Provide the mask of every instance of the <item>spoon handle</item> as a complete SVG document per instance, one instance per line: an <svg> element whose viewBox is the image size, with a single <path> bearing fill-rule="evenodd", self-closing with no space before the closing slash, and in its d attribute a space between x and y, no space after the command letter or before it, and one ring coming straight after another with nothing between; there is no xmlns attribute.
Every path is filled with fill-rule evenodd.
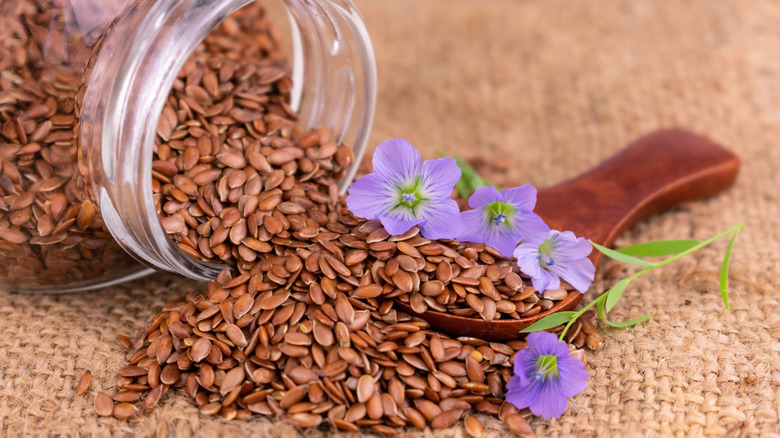
<svg viewBox="0 0 780 438"><path fill-rule="evenodd" d="M553 229L573 231L575 235L587 238L609 248L621 233L639 221L653 214L682 203L715 195L731 187L735 182L740 164L737 156L707 138L677 129L657 131L639 139L617 155L592 170L558 185L540 191L535 210ZM594 250L590 259L598 266L602 256L600 252Z"/></svg>

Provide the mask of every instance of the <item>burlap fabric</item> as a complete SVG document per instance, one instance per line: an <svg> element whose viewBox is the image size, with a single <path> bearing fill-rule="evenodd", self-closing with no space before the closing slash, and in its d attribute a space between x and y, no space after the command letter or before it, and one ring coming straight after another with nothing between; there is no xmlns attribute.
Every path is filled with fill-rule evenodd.
<svg viewBox="0 0 780 438"><path fill-rule="evenodd" d="M657 1L507 0L475 1L363 0L358 2L376 45L380 79L377 117L371 145L390 137L405 137L431 158L436 150L508 161L511 165L502 179L547 186L587 170L637 137L659 127L680 126L704 133L739 153L744 167L735 189L713 199L692 203L639 224L621 239L620 244L659 239L705 238L745 220L748 224L735 246L731 276L733 311L725 311L719 297L717 275L725 241L633 283L612 318L625 320L655 310L655 317L631 330L604 330L605 346L589 356L590 387L573 399L561 420L533 420L538 436L780 436L780 304L778 298L780 263L780 95L780 5L770 0L669 0ZM228 423L202 415L182 391L166 395L158 408L128 422L97 417L92 408L94 389L111 391L125 356L116 335L135 333L168 299L203 288L200 284L166 275L157 276L97 292L58 296L0 295L0 435L267 436L271 437L320 436L326 431L302 431L266 420ZM89 397L74 396L74 386L86 368L95 374ZM506 436L509 432L496 420L482 415L488 437ZM466 436L458 425L443 432L409 430L412 436ZM590 294L603 290L612 279L596 282Z"/></svg>

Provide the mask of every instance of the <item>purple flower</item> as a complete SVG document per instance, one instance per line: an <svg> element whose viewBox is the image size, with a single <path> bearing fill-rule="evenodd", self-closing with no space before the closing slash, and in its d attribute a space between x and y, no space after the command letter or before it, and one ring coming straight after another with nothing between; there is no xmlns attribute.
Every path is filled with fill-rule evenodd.
<svg viewBox="0 0 780 438"><path fill-rule="evenodd" d="M592 246L589 240L582 238L578 238L570 231L560 232L555 230L551 230L547 239L540 245L529 243L524 243L517 247L514 253L522 272L531 277L534 288L540 292L549 289L556 289L560 287L560 278L562 278L583 294L587 291L594 279L595 267L588 257L592 250Z"/></svg>
<svg viewBox="0 0 780 438"><path fill-rule="evenodd" d="M539 244L543 242L549 232L549 228L540 217L533 213L536 201L536 190L530 183L519 187L507 189L500 193L494 186L488 186L477 189L468 200L469 206L473 209L460 214L464 224L464 231L459 235L458 240L484 243L496 249L506 257L511 257L514 249L521 241Z"/></svg>
<svg viewBox="0 0 780 438"><path fill-rule="evenodd" d="M527 337L528 348L517 353L514 360L514 375L507 384L506 400L519 409L529 408L534 415L540 415L546 418L559 417L564 413L567 405L567 398L572 397L587 387L588 374L583 364L579 359L570 356L566 343L558 340L554 334L542 331L530 333Z"/></svg>
<svg viewBox="0 0 780 438"><path fill-rule="evenodd" d="M414 226L419 226L422 236L428 239L448 239L455 238L463 227L456 202L450 196L454 186L460 178L461 172L453 158L445 158L423 162L418 150L404 140L393 139L381 143L377 148L373 157L374 172L359 179L350 186L346 200L348 208L356 216L371 220L380 220L387 232L392 235L402 234Z"/></svg>

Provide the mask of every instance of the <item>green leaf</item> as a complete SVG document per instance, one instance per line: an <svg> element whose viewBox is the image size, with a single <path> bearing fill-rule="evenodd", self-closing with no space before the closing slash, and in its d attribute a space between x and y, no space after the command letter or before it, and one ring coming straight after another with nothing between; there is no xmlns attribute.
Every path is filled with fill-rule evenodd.
<svg viewBox="0 0 780 438"><path fill-rule="evenodd" d="M455 188L456 188L458 192L460 197L465 199L469 197L470 195L468 188L465 182L461 179L456 183Z"/></svg>
<svg viewBox="0 0 780 438"><path fill-rule="evenodd" d="M603 309L604 305L604 301L602 300L597 303L597 312L599 316L602 320L607 321L607 319L604 313Z"/></svg>
<svg viewBox="0 0 780 438"><path fill-rule="evenodd" d="M563 312L557 312L545 317L531 325L521 330L520 333L527 333L549 329L568 322L571 320L572 316L578 312L570 311L565 311Z"/></svg>
<svg viewBox="0 0 780 438"><path fill-rule="evenodd" d="M620 248L616 251L629 256L640 257L658 257L678 254L692 248L702 242L699 240L667 240L663 241L657 241L641 243Z"/></svg>
<svg viewBox="0 0 780 438"><path fill-rule="evenodd" d="M618 261L635 265L647 267L654 266L654 263L635 257L628 255L623 254L620 252L602 246L594 242L591 242L594 247L601 252L607 256Z"/></svg>
<svg viewBox="0 0 780 438"><path fill-rule="evenodd" d="M605 304L606 308L606 312L609 312L617 303L628 285L630 281L630 278L627 278L620 281L613 286L608 292Z"/></svg>
<svg viewBox="0 0 780 438"><path fill-rule="evenodd" d="M613 327L620 328L630 327L640 323L648 319L654 315L654 313L652 313L624 322L614 322L604 319L606 323Z"/></svg>
<svg viewBox="0 0 780 438"><path fill-rule="evenodd" d="M469 192L469 195L474 192L477 188L492 185L478 175L471 165L467 162L458 157L455 157L456 162L461 171L461 179L465 184L466 188Z"/></svg>
<svg viewBox="0 0 780 438"><path fill-rule="evenodd" d="M733 234L726 251L722 265L721 269L720 278L720 283L721 295L725 306L730 312L730 308L728 296L728 273L731 255L733 246L739 230L737 230Z"/></svg>

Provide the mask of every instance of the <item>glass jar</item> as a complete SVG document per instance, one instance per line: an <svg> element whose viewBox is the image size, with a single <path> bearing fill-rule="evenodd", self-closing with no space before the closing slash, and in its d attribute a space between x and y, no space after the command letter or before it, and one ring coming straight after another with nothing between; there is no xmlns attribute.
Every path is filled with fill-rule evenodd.
<svg viewBox="0 0 780 438"><path fill-rule="evenodd" d="M165 234L155 209L152 187L152 160L156 132L167 97L188 57L212 30L237 10L254 2L243 0L0 0L0 291L63 292L103 287L143 276L152 271L148 267L201 280L214 278L222 266L190 258ZM351 145L356 159L341 183L342 192L352 178L369 134L375 103L376 72L372 48L362 20L349 0L268 0L262 4L272 23L285 25L292 83L287 102L304 128L328 127L340 144Z"/></svg>

